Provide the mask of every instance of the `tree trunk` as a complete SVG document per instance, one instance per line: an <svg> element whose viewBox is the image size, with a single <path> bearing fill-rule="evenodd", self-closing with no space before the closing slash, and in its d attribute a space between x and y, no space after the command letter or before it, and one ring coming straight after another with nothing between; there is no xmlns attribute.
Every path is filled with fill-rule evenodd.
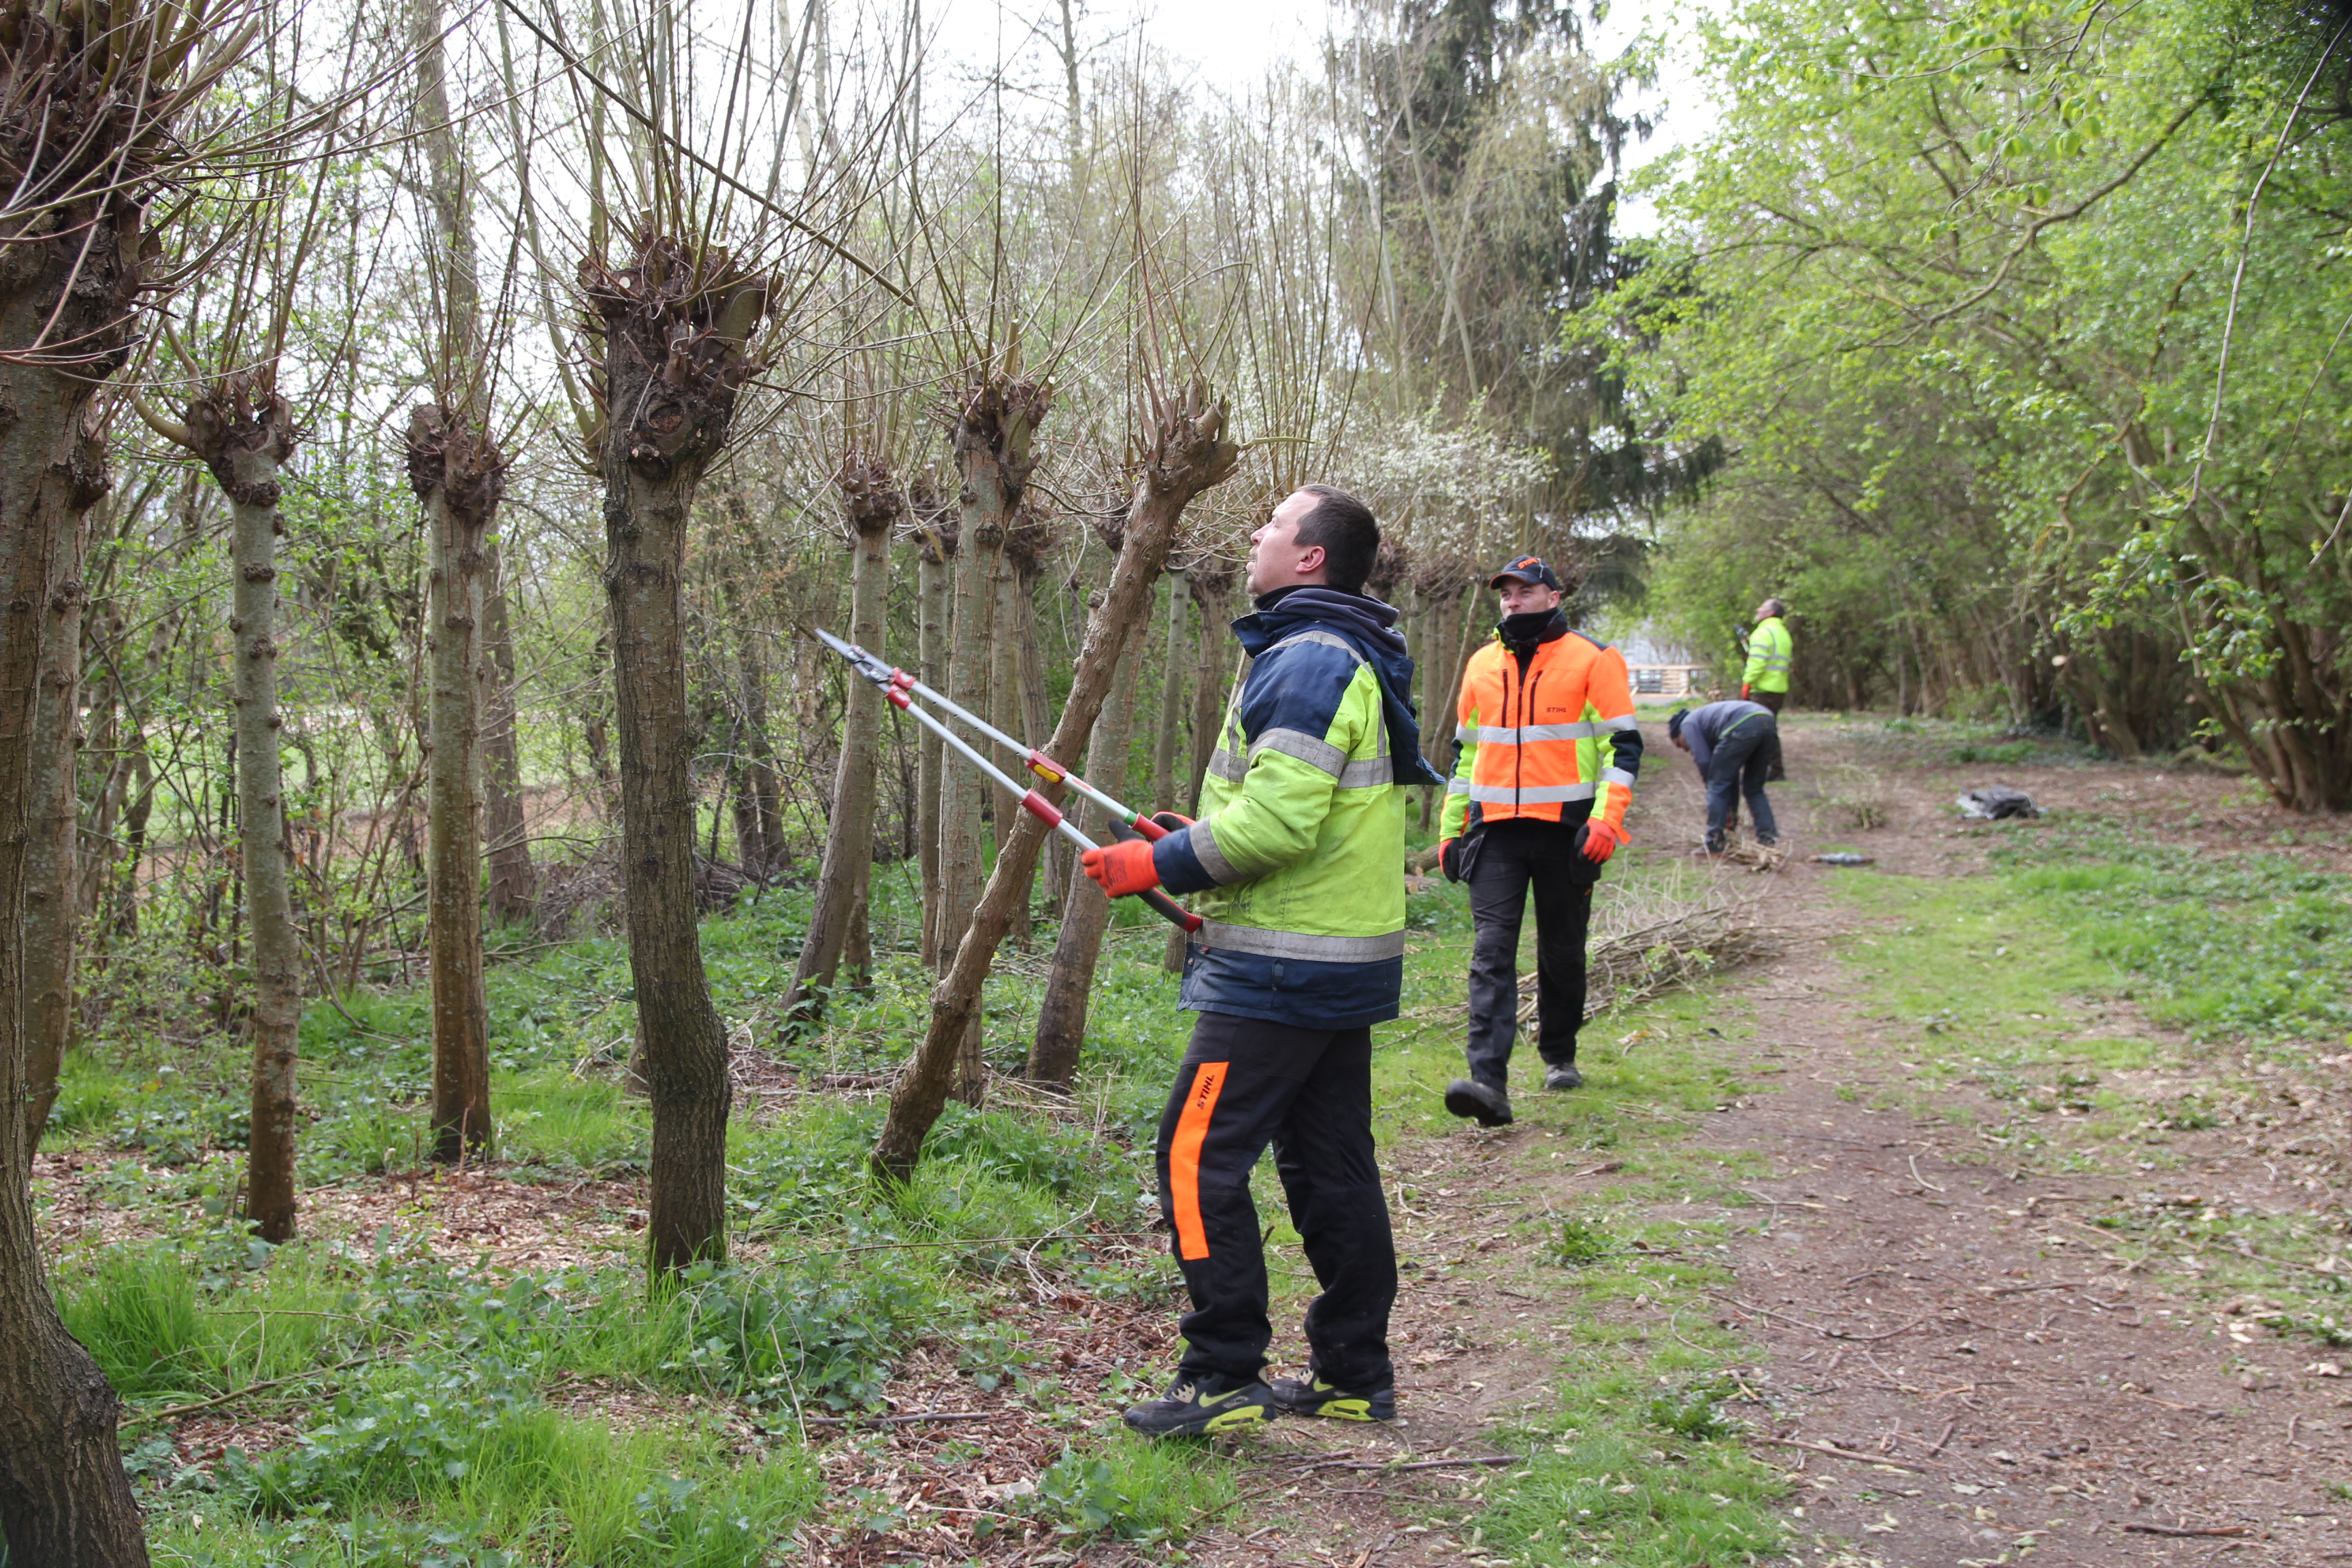
<svg viewBox="0 0 2352 1568"><path fill-rule="evenodd" d="M486 565L483 590L483 688L481 691L484 824L488 870L488 911L494 921L524 926L533 918L537 892L536 873L530 851L517 731L517 672L500 551L494 541L485 542Z"/></svg>
<svg viewBox="0 0 2352 1568"><path fill-rule="evenodd" d="M22 989L28 1078L26 1157L36 1150L58 1094L58 1076L73 1027L73 991L81 902L78 874L78 715L83 612L89 597L84 579L88 516L76 515L58 533L53 582L39 619L40 667L31 750L31 799L22 908L25 971Z"/></svg>
<svg viewBox="0 0 2352 1568"><path fill-rule="evenodd" d="M253 1047L246 1213L264 1239L283 1244L296 1234L296 1084L300 1011L299 942L291 908L291 851L282 798L277 670L275 552L283 529L278 475L299 439L289 407L274 391L274 364L223 377L191 404L186 416L187 443L215 476L231 503L234 595L230 628L236 638L233 694L240 872L251 939L255 996L250 1022Z"/></svg>
<svg viewBox="0 0 2352 1568"><path fill-rule="evenodd" d="M833 986L870 872L876 820L876 763L881 750L887 707L879 693L862 680L849 679L827 840L808 928L784 1010L787 1020L799 1025L822 1017L826 992ZM852 455L845 460L836 478L854 535L849 640L870 649L878 648L885 632L890 532L906 507L882 459Z"/></svg>
<svg viewBox="0 0 2352 1568"><path fill-rule="evenodd" d="M1132 627L1148 621L1152 587L1164 567L1177 521L1192 496L1230 476L1238 459L1238 447L1224 436L1227 409L1211 402L1206 386L1197 382L1181 400L1157 400L1129 510L1122 554L1100 608L1090 622L1069 697L1047 751L1067 755L1091 732ZM1024 812L998 854L996 866L949 973L934 988L927 1036L894 1089L890 1110L872 1157L877 1173L894 1182L909 1179L950 1088L960 1046L980 1007L982 984L1012 918L1012 900L1024 883L1048 829L1043 819ZM1045 784L1039 793L1057 802L1061 786Z"/></svg>
<svg viewBox="0 0 2352 1568"><path fill-rule="evenodd" d="M1104 937L1112 918L1112 905L1075 861L1066 873L1064 912L1025 1075L1034 1085L1067 1093L1074 1081L1087 1019L1091 990ZM1116 798L1121 798L1143 650L1139 638L1126 650L1118 666L1112 686L1093 727L1086 763L1086 776ZM1087 805L1078 816L1082 828L1099 843L1115 837L1107 813Z"/></svg>
<svg viewBox="0 0 2352 1568"><path fill-rule="evenodd" d="M56 205L46 212L6 212L18 238L0 258L0 998L24 999L28 977L24 920L29 844L54 804L36 794L34 740L40 711L43 634L87 510L106 491L105 447L88 419L92 396L127 355L131 308L140 287L145 164L121 165L114 131L140 119L100 84L118 80L125 93L143 86L137 34L108 33L103 43L37 10L21 16L0 47L0 79L16 110L0 133L14 165ZM31 1191L25 1008L0 1005L0 1531L12 1562L92 1568L142 1568L148 1560L116 1433L120 1402L86 1351L65 1331L41 1264ZM76 153L103 174L77 174L55 164L68 138L37 142L68 104L81 130ZM114 194L63 200L78 179ZM33 350L40 343L62 345L63 365ZM69 715L75 696L59 691L57 708Z"/></svg>
<svg viewBox="0 0 2352 1568"><path fill-rule="evenodd" d="M1004 542L1034 462L1032 437L1047 407L1046 393L1034 383L992 376L969 389L950 434L961 480L961 525L956 575L953 647L948 690L952 699L971 711L987 716L993 707L992 623ZM961 761L947 765L941 780L941 866L940 963L950 967L979 902L985 857L982 816L985 792L996 786ZM960 1100L976 1107L986 1093L981 1010L966 1009L961 1046L954 1059L953 1092ZM1011 814L1000 809L995 820L1006 824Z"/></svg>
<svg viewBox="0 0 2352 1568"><path fill-rule="evenodd" d="M1015 628L1020 721L1012 731L1034 746L1051 731L1052 723L1036 613L1036 591L1045 571L1044 551L1051 548L1051 539L1033 537L1043 531L1022 530L1021 547L1013 557L1017 580ZM1070 858L1068 843L1058 836L1048 840L1045 857L1045 876L1049 900L1049 915L1056 914Z"/></svg>
<svg viewBox="0 0 2352 1568"><path fill-rule="evenodd" d="M1231 637L1229 596L1234 584L1233 569L1195 567L1186 577L1199 614L1192 712L1192 739L1185 810L1188 815L1198 815L1206 767L1217 743L1228 695L1223 676L1223 653Z"/></svg>
<svg viewBox="0 0 2352 1568"><path fill-rule="evenodd" d="M452 1164L488 1150L492 1131L481 914L481 696L492 680L482 647L488 544L503 481L503 460L480 423L429 404L414 411L407 436L408 472L429 521L431 560L428 578L430 670L427 890L433 1044L433 1158Z"/></svg>
<svg viewBox="0 0 2352 1568"><path fill-rule="evenodd" d="M745 341L769 310L771 280L737 272L725 254L646 234L616 271L593 256L582 262L582 286L604 341L602 401L614 421L601 443L608 554L604 581L610 610L622 777L623 851L631 963L653 1119L647 1232L649 1267L664 1275L725 1254L725 1138L731 1097L726 1032L713 1005L699 948L693 888L696 810L688 740L688 637L682 590L687 534L695 491L708 465L724 447L749 358Z"/></svg>
<svg viewBox="0 0 2352 1568"><path fill-rule="evenodd" d="M1161 665L1161 681L1155 721L1152 787L1147 811L1176 811L1181 799L1176 771L1183 717L1185 658L1182 647L1186 625L1186 595L1181 573L1170 573L1167 582L1167 626Z"/></svg>
<svg viewBox="0 0 2352 1568"><path fill-rule="evenodd" d="M1192 739L1187 776L1181 783L1182 812L1197 816L1206 768L1218 738L1227 695L1223 679L1223 651L1231 635L1225 602L1234 577L1231 569L1202 562L1184 573L1186 584L1199 615L1196 635L1191 723ZM1186 933L1171 927L1161 960L1168 973L1181 973L1186 955Z"/></svg>
<svg viewBox="0 0 2352 1568"><path fill-rule="evenodd" d="M998 731L1026 739L1022 694L1022 626L1024 607L1019 599L1023 584L1009 548L1000 558L992 635L991 687L994 710L987 716ZM1025 888L1016 903L1011 937L1018 950L1027 952L1032 933L1030 898L1034 884ZM996 812L996 841L1001 844L1011 821L1011 803L1000 789L990 796ZM1001 765L1013 761L992 742L982 748ZM1019 778L1020 769L1009 769Z"/></svg>
<svg viewBox="0 0 2352 1568"><path fill-rule="evenodd" d="M928 686L945 690L950 653L951 572L960 524L938 509L922 509L928 511L919 541L918 574L919 676ZM925 729L918 741L919 859L922 911L919 953L925 969L935 969L939 964L942 900L941 830L943 743Z"/></svg>

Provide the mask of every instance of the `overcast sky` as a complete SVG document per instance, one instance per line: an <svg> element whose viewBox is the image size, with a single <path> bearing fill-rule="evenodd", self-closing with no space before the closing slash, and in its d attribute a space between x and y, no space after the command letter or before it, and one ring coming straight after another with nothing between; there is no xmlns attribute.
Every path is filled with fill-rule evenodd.
<svg viewBox="0 0 2352 1568"><path fill-rule="evenodd" d="M1096 0L1083 11L1082 36L1096 40L1139 27L1143 39L1172 58L1190 64L1203 86L1238 93L1260 81L1279 60L1312 63L1331 24L1331 8L1319 0ZM1018 57L1025 41L1035 48L1033 29L1047 18L1058 26L1058 0L925 0L926 20L937 28L935 48L950 59L981 71L994 58ZM1664 118L1662 126L1647 143L1628 152L1629 166L1639 167L1681 139L1706 132L1713 116L1686 77L1671 69L1656 92L1643 95L1626 107ZM1605 21L1589 32L1595 52L1606 58L1620 54L1652 21L1669 17L1679 0L1617 0ZM1646 210L1627 209L1620 213L1620 233L1643 233L1651 219Z"/></svg>

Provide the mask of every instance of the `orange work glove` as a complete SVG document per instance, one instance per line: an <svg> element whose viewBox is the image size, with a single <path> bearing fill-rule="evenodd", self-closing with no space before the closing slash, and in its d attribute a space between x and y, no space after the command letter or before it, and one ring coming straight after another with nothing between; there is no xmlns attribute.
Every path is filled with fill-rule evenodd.
<svg viewBox="0 0 2352 1568"><path fill-rule="evenodd" d="M1750 688L1748 684L1743 683L1739 694L1742 700L1750 700Z"/></svg>
<svg viewBox="0 0 2352 1568"><path fill-rule="evenodd" d="M1606 862L1621 845L1630 841L1630 835L1603 820L1592 819L1586 824L1587 830L1582 852L1587 859L1597 864Z"/></svg>
<svg viewBox="0 0 2352 1568"><path fill-rule="evenodd" d="M1082 856L1082 865L1087 875L1103 888L1107 895L1114 898L1141 893L1160 886L1160 879L1154 862L1151 843L1135 838L1087 850Z"/></svg>

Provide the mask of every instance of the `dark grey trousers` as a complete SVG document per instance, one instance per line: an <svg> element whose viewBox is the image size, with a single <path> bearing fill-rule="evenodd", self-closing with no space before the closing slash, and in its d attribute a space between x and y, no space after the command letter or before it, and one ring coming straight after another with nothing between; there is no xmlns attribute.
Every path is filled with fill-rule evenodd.
<svg viewBox="0 0 2352 1568"><path fill-rule="evenodd" d="M1775 721L1767 716L1748 719L1726 733L1712 750L1706 774L1707 849L1721 850L1726 841L1726 827L1735 813L1737 800L1745 795L1759 843L1769 844L1777 840L1777 825L1765 788L1769 768L1780 752Z"/></svg>
<svg viewBox="0 0 2352 1568"><path fill-rule="evenodd" d="M1591 894L1600 869L1573 848L1577 824L1510 819L1487 825L1469 886L1475 931L1469 980L1468 1068L1474 1080L1505 1090L1515 1040L1518 998L1517 963L1525 912L1531 891L1538 922L1538 1051L1546 1065L1573 1065L1586 1000L1586 948Z"/></svg>

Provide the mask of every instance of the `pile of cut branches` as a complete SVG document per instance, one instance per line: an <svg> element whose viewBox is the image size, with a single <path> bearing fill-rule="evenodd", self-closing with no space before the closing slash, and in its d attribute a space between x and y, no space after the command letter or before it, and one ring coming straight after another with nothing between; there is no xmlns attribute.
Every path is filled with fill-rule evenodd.
<svg viewBox="0 0 2352 1568"><path fill-rule="evenodd" d="M1653 880L1628 880L1596 903L1588 954L1588 1018L1639 1005L1679 985L1693 984L1759 958L1770 949L1772 934L1762 922L1762 900L1758 892L1677 866L1671 875ZM1538 978L1532 971L1520 977L1519 1023L1533 1026Z"/></svg>

